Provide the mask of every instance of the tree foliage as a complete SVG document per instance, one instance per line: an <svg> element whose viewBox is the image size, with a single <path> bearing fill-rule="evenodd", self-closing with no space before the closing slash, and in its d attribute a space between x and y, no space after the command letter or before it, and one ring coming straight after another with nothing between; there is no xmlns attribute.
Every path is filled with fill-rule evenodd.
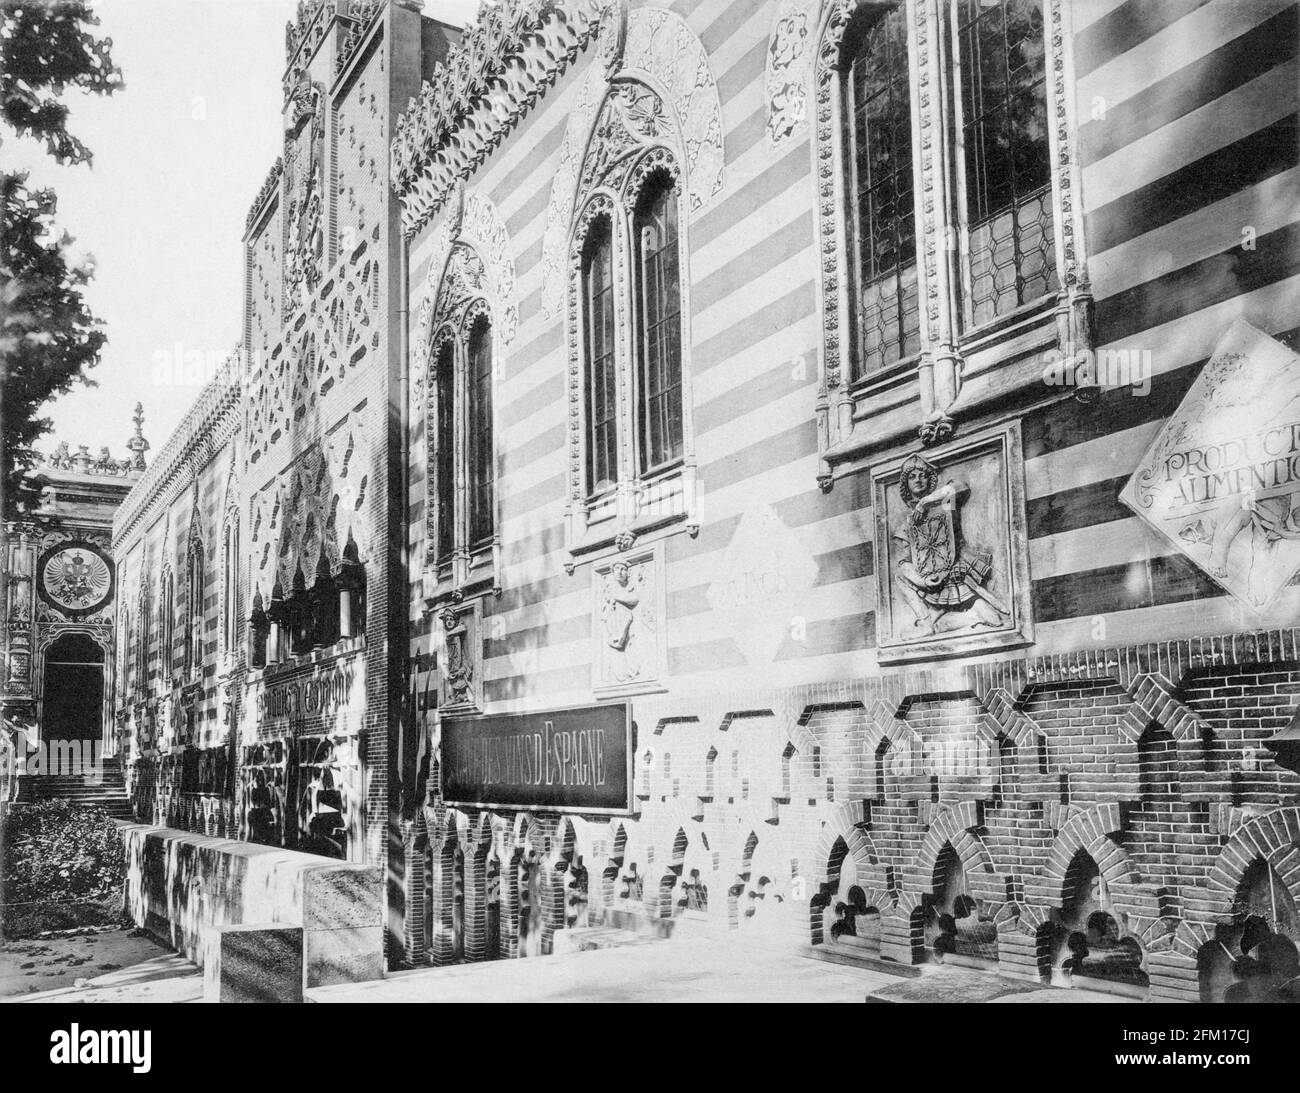
<svg viewBox="0 0 1300 1093"><path fill-rule="evenodd" d="M52 189L29 187L27 172L0 173L4 233L0 248L0 396L3 413L3 478L6 518L30 509L36 497L28 476L37 458L32 444L50 428L50 420L39 413L49 398L67 391L76 383L91 383L86 371L97 363L106 336L85 302L82 291L94 272L91 262L78 263L70 257L71 238L53 226L58 201ZM69 109L60 99L68 89L107 95L122 86L121 74L110 58L111 39L96 37L90 28L100 25L88 4L77 0L0 0L0 115L15 133L39 141L60 164L89 164L93 154L67 127Z"/></svg>

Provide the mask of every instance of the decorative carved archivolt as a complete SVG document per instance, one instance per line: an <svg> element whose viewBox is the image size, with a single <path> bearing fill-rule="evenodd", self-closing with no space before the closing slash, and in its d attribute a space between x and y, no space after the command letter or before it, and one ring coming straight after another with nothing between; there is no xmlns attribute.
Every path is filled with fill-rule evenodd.
<svg viewBox="0 0 1300 1093"><path fill-rule="evenodd" d="M614 138L596 120L604 117L609 97L627 94L619 89L630 83L642 87L642 105L650 105L646 91L656 99L658 116L644 117L634 103L625 115L632 126L655 126L655 137L678 149L684 164L688 212L694 216L722 190L724 165L723 122L717 87L704 46L680 17L663 9L641 9L629 15L621 66L614 75L601 66L593 66L588 72L569 117L554 171L543 248L542 314L553 318L558 312L566 276L566 260L574 210L580 206L586 173L605 152L601 145Z"/></svg>
<svg viewBox="0 0 1300 1093"><path fill-rule="evenodd" d="M504 344L513 337L518 321L514 301L514 273L503 226L490 202L471 193L463 202L464 215L449 215L444 238L452 238L451 229L459 226L459 237L453 240L446 254L439 250L434 254L419 320L419 373L413 399L414 412L424 416L426 448L426 513L425 596L427 604L449 596L459 602L471 584L479 586L484 575L482 554L469 548L469 503L466 472L469 440L468 401L468 347L476 324L486 319L491 339L491 359L494 372L498 368ZM453 545L449 556L438 555L438 531L442 513L438 453L442 444L450 444L453 452ZM436 370L448 344L452 347L453 422L451 438L440 434L438 420ZM490 586L496 591L501 549L500 534L492 537L490 556ZM478 248L466 240L473 238L492 251L487 264ZM431 279L436 269L441 271L436 285ZM499 511L491 524L500 527Z"/></svg>
<svg viewBox="0 0 1300 1093"><path fill-rule="evenodd" d="M413 412L419 413L427 395L435 319L441 287L455 248L459 245L472 251L481 265L484 274L481 294L491 303L495 332L501 346L509 345L514 339L518 325L518 305L515 269L508 232L496 206L486 195L457 186L447 209L447 215L434 232L426 277L416 296L417 328L412 350Z"/></svg>
<svg viewBox="0 0 1300 1093"><path fill-rule="evenodd" d="M645 524L642 514L643 493L631 443L619 445L617 484L613 495L588 503L585 479L584 372L581 302L582 254L592 226L602 217L610 223L616 356L618 364L618 435L634 436L635 409L632 403L631 263L633 220L640 196L650 178L658 173L671 178L679 199L679 248L689 255L686 219L689 169L684 169L679 129L659 92L642 80L619 76L607 89L597 111L582 114L593 121L584 159L573 168L575 216L571 225L566 220L563 259L559 267L565 279L556 298L565 298L568 354L568 476L566 486L566 543L570 556L565 568L572 569L579 554L611 546L625 551ZM681 471L659 482L659 514L695 526L695 461L689 377L689 278L681 282L683 390L683 458ZM553 212L557 193L567 193L567 183L552 192ZM633 34L624 61L632 59ZM551 290L543 290L543 301L553 298Z"/></svg>

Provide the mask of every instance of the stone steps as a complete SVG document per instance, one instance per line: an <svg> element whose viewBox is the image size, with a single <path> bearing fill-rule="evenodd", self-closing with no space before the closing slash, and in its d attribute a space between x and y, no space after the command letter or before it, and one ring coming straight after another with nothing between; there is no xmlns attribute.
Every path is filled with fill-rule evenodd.
<svg viewBox="0 0 1300 1093"><path fill-rule="evenodd" d="M20 777L16 804L56 800L67 800L75 804L103 809L110 817L129 820L133 818L130 800L126 793L124 781L117 758L103 760L102 779L98 784L87 783L84 776L63 774L45 775L25 775Z"/></svg>

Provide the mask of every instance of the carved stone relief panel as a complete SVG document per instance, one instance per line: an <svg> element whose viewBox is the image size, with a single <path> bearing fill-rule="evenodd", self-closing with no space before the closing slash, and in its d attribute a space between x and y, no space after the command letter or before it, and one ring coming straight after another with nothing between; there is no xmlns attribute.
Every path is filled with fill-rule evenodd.
<svg viewBox="0 0 1300 1093"><path fill-rule="evenodd" d="M437 626L441 630L443 644L440 661L442 683L441 708L444 712L464 713L482 710L483 671L481 601L475 600L461 604L446 606L437 616Z"/></svg>
<svg viewBox="0 0 1300 1093"><path fill-rule="evenodd" d="M882 662L960 655L1027 644L1032 638L1022 462L1017 423L943 447L899 456L871 470L875 528L876 621L878 654Z"/></svg>
<svg viewBox="0 0 1300 1093"><path fill-rule="evenodd" d="M648 548L620 553L598 563L593 572L593 692L602 697L664 690L662 681L666 670L666 620L665 587L662 558L656 544Z"/></svg>

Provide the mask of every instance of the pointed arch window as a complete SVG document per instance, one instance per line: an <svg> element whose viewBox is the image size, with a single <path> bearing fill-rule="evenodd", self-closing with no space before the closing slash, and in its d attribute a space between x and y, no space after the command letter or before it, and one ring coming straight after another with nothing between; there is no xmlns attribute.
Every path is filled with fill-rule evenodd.
<svg viewBox="0 0 1300 1093"><path fill-rule="evenodd" d="M677 526L695 529L695 465L689 380L684 177L674 150L656 142L648 150L635 146L604 164L607 178L593 170L593 192L579 207L570 243L570 475L566 530L571 570L579 557L633 541L643 532ZM656 101L648 90L616 85L604 109L608 115L627 109L618 103ZM596 142L605 130L598 124Z"/></svg>
<svg viewBox="0 0 1300 1093"><path fill-rule="evenodd" d="M238 513L233 510L228 512L223 544L222 575L223 600L222 607L222 650L225 657L233 657L238 646L240 532Z"/></svg>
<svg viewBox="0 0 1300 1093"><path fill-rule="evenodd" d="M615 341L614 288L610 217L602 215L593 223L585 249L583 265L583 292L587 370L586 384L587 438L587 489L589 494L598 494L614 486L618 478L617 369Z"/></svg>
<svg viewBox="0 0 1300 1093"><path fill-rule="evenodd" d="M187 566L187 611L189 619L185 634L185 654L184 661L186 673L192 675L201 669L202 654L204 573L203 542L196 528L191 533L189 540Z"/></svg>
<svg viewBox="0 0 1300 1093"><path fill-rule="evenodd" d="M159 611L159 651L160 673L164 686L170 686L174 668L174 629L175 611L173 574L169 564L164 572L161 584Z"/></svg>
<svg viewBox="0 0 1300 1093"><path fill-rule="evenodd" d="M436 354L435 389L436 393L435 432L436 459L435 464L437 509L436 534L436 554L439 559L449 559L455 543L454 505L455 501L455 434L454 423L455 347L453 338L448 334L442 341Z"/></svg>
<svg viewBox="0 0 1300 1093"><path fill-rule="evenodd" d="M497 517L494 391L497 353L495 315L485 293L487 274L474 248L460 242L451 250L438 294L430 359L429 405L425 422L429 456L427 464L428 542L426 602L430 605L453 594L474 594L495 588L500 546Z"/></svg>
<svg viewBox="0 0 1300 1093"><path fill-rule="evenodd" d="M493 438L492 385L492 330L487 314L484 310L472 319L468 338L466 367L467 473L469 492L467 517L470 548L482 545L491 539L495 526L493 499L495 478Z"/></svg>
<svg viewBox="0 0 1300 1093"><path fill-rule="evenodd" d="M634 238L638 251L637 339L638 343L637 410L639 419L640 465L642 473L650 473L681 458L683 445L682 394L681 287L678 220L679 204L674 181L661 172L649 181L639 201L634 221Z"/></svg>

